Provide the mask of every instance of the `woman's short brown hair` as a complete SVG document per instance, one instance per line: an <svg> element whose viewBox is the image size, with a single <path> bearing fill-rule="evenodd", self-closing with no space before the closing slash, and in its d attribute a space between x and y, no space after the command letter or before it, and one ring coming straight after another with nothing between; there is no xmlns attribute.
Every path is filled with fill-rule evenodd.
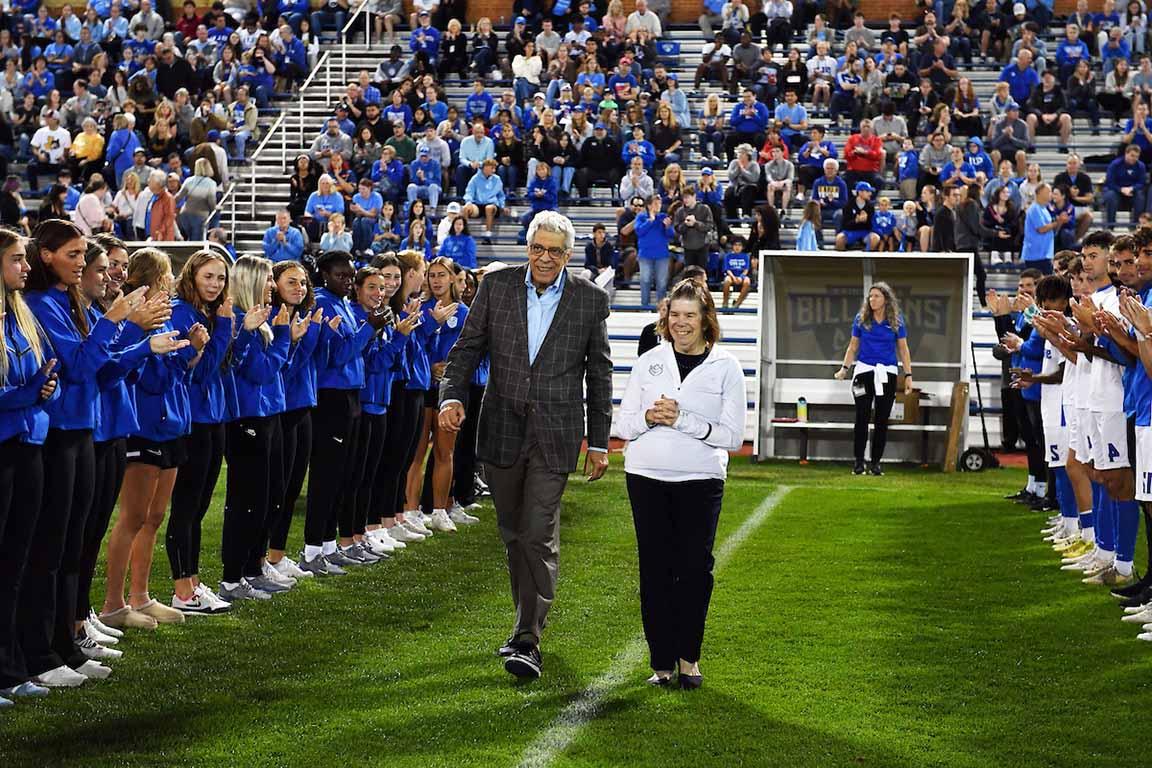
<svg viewBox="0 0 1152 768"><path fill-rule="evenodd" d="M668 294L669 309L672 302L679 300L687 300L696 301L700 307L702 331L705 342L710 346L715 344L720 340L721 332L714 301L708 288L696 280L683 280L675 285ZM667 341L672 342L672 337L668 322L665 318L660 324L658 330L661 336Z"/></svg>

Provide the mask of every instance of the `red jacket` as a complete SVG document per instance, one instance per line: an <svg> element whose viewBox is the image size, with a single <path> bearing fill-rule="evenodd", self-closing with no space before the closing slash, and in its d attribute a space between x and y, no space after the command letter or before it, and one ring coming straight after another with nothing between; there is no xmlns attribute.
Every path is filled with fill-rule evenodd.
<svg viewBox="0 0 1152 768"><path fill-rule="evenodd" d="M844 155L846 159L848 171L879 173L885 156L880 137L875 134L866 139L861 134L857 133L850 136L845 145ZM862 153L858 153L857 148L866 150Z"/></svg>

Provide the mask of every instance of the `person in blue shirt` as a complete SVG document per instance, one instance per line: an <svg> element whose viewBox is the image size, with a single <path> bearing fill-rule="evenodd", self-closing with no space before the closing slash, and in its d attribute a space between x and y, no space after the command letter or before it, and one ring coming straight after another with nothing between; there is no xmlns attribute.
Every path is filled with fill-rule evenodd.
<svg viewBox="0 0 1152 768"><path fill-rule="evenodd" d="M468 269L477 269L476 243L469 232L466 217L462 215L453 219L451 228L448 235L439 246L437 253L441 257L449 259L455 264Z"/></svg>
<svg viewBox="0 0 1152 768"><path fill-rule="evenodd" d="M669 246L676 235L671 217L662 211L662 202L659 195L654 195L646 201L645 208L621 231L626 234L629 227L636 233L641 297L641 305L647 308L653 306L650 302L652 284L655 283L657 305L663 299L667 291L669 277L670 257Z"/></svg>
<svg viewBox="0 0 1152 768"><path fill-rule="evenodd" d="M382 211L383 199L381 195L373 189L373 184L370 178L361 178L357 187L357 194L353 195L349 204L349 210L356 217L352 226L353 251L362 254L370 251L375 229L376 221Z"/></svg>
<svg viewBox="0 0 1152 768"><path fill-rule="evenodd" d="M834 376L837 380L846 380L852 365L852 392L856 410L854 429L854 475L865 474L865 448L868 442L869 421L875 404L875 422L872 437L868 473L878 476L883 474L880 464L885 450L889 416L895 399L898 358L904 369L903 391L908 395L913 391L911 358L907 338L907 328L894 292L887 283L877 282L870 287L859 312L853 319L852 335L841 366Z"/></svg>
<svg viewBox="0 0 1152 768"><path fill-rule="evenodd" d="M299 23L309 12L309 5L308 0L276 0L276 9L279 16L283 18L295 29L299 29ZM317 33L321 31L320 27L313 26L313 31Z"/></svg>
<svg viewBox="0 0 1152 768"><path fill-rule="evenodd" d="M435 126L447 120L450 108L448 104L440 100L437 92L434 88L427 90L426 95L427 101L420 106Z"/></svg>
<svg viewBox="0 0 1152 768"><path fill-rule="evenodd" d="M282 46L274 51L273 62L276 67L278 76L285 79L286 83L302 83L308 74L307 51L300 39L295 36L292 26L286 25L280 27L279 32ZM299 0L296 6L303 5L307 9L307 0ZM283 91L288 91L291 87L284 87ZM289 18L289 24L296 24Z"/></svg>
<svg viewBox="0 0 1152 768"><path fill-rule="evenodd" d="M748 295L752 285L750 274L751 266L751 255L744 250L745 242L743 238L735 235L730 242L731 251L724 255L723 264L723 308L727 309L729 305L730 293L733 288L737 288L739 292L734 307L739 308Z"/></svg>
<svg viewBox="0 0 1152 768"><path fill-rule="evenodd" d="M404 197L405 189L404 181L406 172L405 164L396 157L395 147L388 145L383 147L380 159L374 162L369 172L369 176L384 199L398 205Z"/></svg>
<svg viewBox="0 0 1152 768"><path fill-rule="evenodd" d="M263 237L263 253L265 257L274 263L285 261L299 261L304 251L303 235L300 231L291 225L291 217L287 209L277 210L275 224L266 230Z"/></svg>
<svg viewBox="0 0 1152 768"><path fill-rule="evenodd" d="M1080 30L1078 26L1072 23L1067 23L1065 30L1066 37L1057 44L1056 51L1056 61L1059 68L1059 79L1060 83L1066 83L1074 71L1077 64L1082 60L1087 61L1091 64L1090 52L1088 47L1084 41L1080 39Z"/></svg>
<svg viewBox="0 0 1152 768"><path fill-rule="evenodd" d="M1031 96L1032 92L1040 83L1040 77L1033 66L1033 56L1031 50L1027 48L1021 48L1016 57L1016 61L1007 64L1002 70L998 80L1004 82L1008 82L1010 95L1017 104L1025 104Z"/></svg>
<svg viewBox="0 0 1152 768"><path fill-rule="evenodd" d="M199 580L201 525L211 503L224 457L225 423L229 417L225 392L224 362L231 348L234 316L232 301L228 295L228 263L215 251L200 251L190 257L181 271L172 308L172 327L186 337L198 326L206 330L210 340L199 350L189 347L182 352L192 374L188 385L192 418L192 424L187 438L188 460L177 473L165 539L165 544L174 582L173 608L191 614L215 614L227 611L231 607Z"/></svg>
<svg viewBox="0 0 1152 768"><path fill-rule="evenodd" d="M797 95L794 90L786 90L784 96L784 102L776 105L774 117L776 124L780 126L780 134L792 152L804 143L804 132L808 125L808 113L804 106L798 102ZM818 142L823 139L824 130L821 126L820 139L813 139Z"/></svg>
<svg viewBox="0 0 1152 768"><path fill-rule="evenodd" d="M955 145L951 150L949 162L942 167L939 178L943 189L946 190L954 186L966 187L971 184L978 183L975 169L965 158L963 149Z"/></svg>
<svg viewBox="0 0 1152 768"><path fill-rule="evenodd" d="M492 230L496 219L505 212L506 198L503 182L497 172L498 162L494 157L484 161L480 173L475 174L468 183L464 193L463 217L468 218L478 217L483 213L485 221L485 227L482 234L485 244L491 244Z"/></svg>
<svg viewBox="0 0 1152 768"><path fill-rule="evenodd" d="M404 100L402 90L398 88L392 91L390 104L383 110L382 119L391 123L402 122L406 132L412 129L413 110Z"/></svg>
<svg viewBox="0 0 1152 768"><path fill-rule="evenodd" d="M766 105L758 101L753 89L744 89L742 97L742 101L734 106L729 117L729 132L725 139L725 147L728 160L731 161L735 155L735 150L740 144L748 143L755 147L762 147L766 132L772 116Z"/></svg>
<svg viewBox="0 0 1152 768"><path fill-rule="evenodd" d="M1054 250L1079 250L1079 244L1076 237L1077 229L1077 219L1074 205L1069 196L1067 187L1056 185L1051 188L1051 198L1047 207L1050 215L1055 220L1064 217L1064 224L1056 232Z"/></svg>
<svg viewBox="0 0 1152 768"><path fill-rule="evenodd" d="M479 77L474 80L473 91L468 97L465 103L465 115L467 119L472 120L477 119L487 121L495 103L492 96L485 91L485 81L483 77Z"/></svg>
<svg viewBox="0 0 1152 768"><path fill-rule="evenodd" d="M327 228L328 220L333 213L345 213L345 204L343 196L335 190L333 178L329 174L324 174L319 177L317 190L311 193L305 205L305 215L304 222L309 231L312 241L318 242L322 234Z"/></svg>
<svg viewBox="0 0 1152 768"><path fill-rule="evenodd" d="M1054 219L1047 209L1051 198L1051 187L1046 183L1042 183L1035 189L1035 199L1026 212L1024 222L1023 244L1021 255L1026 267L1038 269L1043 275L1052 274L1052 260L1054 252L1055 232L1068 222L1067 214L1061 214Z"/></svg>
<svg viewBox="0 0 1152 768"><path fill-rule="evenodd" d="M968 139L966 145L967 151L964 156L964 161L971 167L981 184L985 183L995 175L995 168L990 157L984 150L984 143L979 137L973 136Z"/></svg>
<svg viewBox="0 0 1152 768"><path fill-rule="evenodd" d="M55 77L52 71L47 68L47 59L41 55L34 60L32 69L24 76L23 85L25 90L34 94L39 102L46 99L49 93L55 89Z"/></svg>
<svg viewBox="0 0 1152 768"><path fill-rule="evenodd" d="M1100 47L1100 58L1103 69L1107 71L1111 69L1113 59L1120 59L1131 60L1131 48L1123 36L1123 29L1117 26L1109 29L1107 42Z"/></svg>
<svg viewBox="0 0 1152 768"><path fill-rule="evenodd" d="M19 589L33 543L44 490L44 465L43 446L50 426L45 404L59 395L52 349L37 323L23 296L30 269L23 242L15 233L4 230L0 232L0 310L4 311L0 325L0 485L7 490L0 497L0 694L22 690L37 693L46 693L40 687L30 683L31 676L19 651L17 610L21 594ZM24 581L24 590L40 587ZM12 702L5 697L0 705L9 706Z"/></svg>
<svg viewBox="0 0 1152 768"><path fill-rule="evenodd" d="M1114 226L1117 222L1117 212L1123 202L1130 206L1130 222L1135 226L1140 214L1144 212L1147 194L1148 178L1147 169L1140 159L1141 151L1137 144L1129 144L1126 148L1123 156L1112 160L1108 167L1101 195L1105 211L1105 226Z"/></svg>
<svg viewBox="0 0 1152 768"><path fill-rule="evenodd" d="M409 49L415 54L416 60L426 67L435 67L438 62L438 58L441 35L440 31L431 25L431 18L427 11L421 11L418 17L418 26L410 32Z"/></svg>
<svg viewBox="0 0 1152 768"><path fill-rule="evenodd" d="M69 44L64 31L59 28L54 34L54 41L44 48L43 53L50 69L57 75L70 71L74 53L73 46Z"/></svg>
<svg viewBox="0 0 1152 768"><path fill-rule="evenodd" d="M653 144L645 138L645 130L642 124L637 123L632 128L632 138L624 143L621 152L621 159L625 166L629 164L633 156L639 156L642 160L646 171L651 171L656 159L656 152Z"/></svg>
<svg viewBox="0 0 1152 768"><path fill-rule="evenodd" d="M518 236L518 241L522 244L526 243L527 231L532 221L539 212L547 210L555 210L558 202L558 186L548 163L542 160L535 165L535 174L528 184L525 195L530 207L520 218L521 230Z"/></svg>
<svg viewBox="0 0 1152 768"><path fill-rule="evenodd" d="M409 183L407 189L407 200L409 204L420 198L426 199L433 215L437 209L441 190L442 173L440 164L431 158L429 148L425 146L419 149L417 158L408 168Z"/></svg>
<svg viewBox="0 0 1152 768"><path fill-rule="evenodd" d="M844 207L848 201L848 191L847 184L839 174L839 164L837 160L829 158L824 161L824 173L813 182L811 198L820 205L822 220L825 225L830 224L839 232Z"/></svg>
<svg viewBox="0 0 1152 768"><path fill-rule="evenodd" d="M310 21L313 34L318 35L327 29L339 31L343 29L345 25L349 8L349 0L326 0L320 9L313 11L310 15Z"/></svg>
<svg viewBox="0 0 1152 768"><path fill-rule="evenodd" d="M879 239L875 251L899 251L896 233L897 219L896 214L891 207L891 197L881 196L877 199L872 221L872 231Z"/></svg>
<svg viewBox="0 0 1152 768"><path fill-rule="evenodd" d="M907 137L902 140L902 148L897 157L896 167L897 179L901 197L905 199L915 199L917 195L917 189L920 172L920 165L919 161L920 153L911 137Z"/></svg>

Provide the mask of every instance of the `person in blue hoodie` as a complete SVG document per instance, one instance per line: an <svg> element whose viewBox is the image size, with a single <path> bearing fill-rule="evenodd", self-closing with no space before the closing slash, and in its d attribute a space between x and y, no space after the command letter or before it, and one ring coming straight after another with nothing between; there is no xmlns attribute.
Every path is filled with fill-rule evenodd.
<svg viewBox="0 0 1152 768"><path fill-rule="evenodd" d="M237 329L227 369L232 380L225 444L226 486L221 551L223 566L219 597L229 603L244 599L264 600L295 585L295 580L271 575L264 567L267 519L283 501L283 483L277 486L277 477L282 475L282 445L279 414L284 410L285 398L282 371L287 362L293 333L310 322L307 315L293 320L289 308L283 304L271 320L273 276L271 261L259 257L243 256L232 266L229 284Z"/></svg>
<svg viewBox="0 0 1152 768"><path fill-rule="evenodd" d="M359 392L365 382L364 353L385 321L383 316L373 316L362 324L355 319L350 298L356 273L351 254L340 251L329 251L316 261L322 285L315 292L317 305L330 320L316 348L317 406L313 415L313 439L308 484L308 495L305 525L305 547L299 567L316 575L343 575L345 566L364 564L364 560L347 556L338 549L336 533L340 516L351 517L350 493L355 481L351 474L350 461L360 413Z"/></svg>
<svg viewBox="0 0 1152 768"><path fill-rule="evenodd" d="M225 423L229 418L226 399L224 366L233 338L233 305L228 293L229 266L217 251L200 251L190 257L181 271L172 310L172 327L186 334L199 325L209 334L209 341L200 350L186 349L183 357L191 372L189 392L192 421L187 441L188 460L177 475L165 538L165 544L174 583L173 608L189 614L213 614L227 611L231 606L201 581L199 571L201 524L210 506L221 468L224 453Z"/></svg>
<svg viewBox="0 0 1152 768"><path fill-rule="evenodd" d="M655 284L657 304L663 299L667 291L670 259L669 245L675 236L675 231L670 217L661 210L662 204L659 195L653 195L646 203L646 207L625 229L629 226L633 227L637 238L637 254L640 270L639 274L642 306L651 307L650 296L653 280Z"/></svg>
<svg viewBox="0 0 1152 768"><path fill-rule="evenodd" d="M355 482L351 500L354 511L351 530L340 531L340 548L347 554L352 554L356 544L371 557L382 558L407 545L395 541L379 526L379 515L372 515L373 492L387 433L387 412L393 380L400 363L408 336L416 327L418 316L410 316L400 323L393 323L386 299L400 287L399 263L391 256L381 262L387 263L387 274L380 268L370 266L358 270L355 280L356 301L351 308L358 321L367 322L369 316L380 313L389 316L389 323L383 327L365 352L365 385L360 391L361 414L352 462Z"/></svg>
<svg viewBox="0 0 1152 768"><path fill-rule="evenodd" d="M415 455L418 437L424 415L425 392L418 385L430 376L426 355L421 356L422 345L418 331L423 323L423 314L420 310L420 295L424 285L427 262L421 252L402 250L394 256L378 256L372 263L387 275L391 272L391 260L395 260L399 270L399 288L389 298L389 306L396 324L407 321L417 327L405 340L404 353L393 375L387 413L386 437L373 491L373 507L379 511L378 522L393 540L405 543L422 541L432 533L415 517L409 519L404 513L407 468ZM369 530L378 521L368 520Z"/></svg>
<svg viewBox="0 0 1152 768"><path fill-rule="evenodd" d="M518 235L518 241L521 245L526 243L527 232L532 221L539 212L546 210L555 210L558 202L558 188L556 180L552 176L549 164L542 160L535 165L535 173L527 186L525 196L530 207L519 219L521 230Z"/></svg>
<svg viewBox="0 0 1152 768"><path fill-rule="evenodd" d="M117 114L113 119L113 130L109 138L105 154L106 164L113 169L113 178L105 179L113 189L119 189L122 183L124 173L133 166L135 153L142 145L126 114Z"/></svg>
<svg viewBox="0 0 1152 768"><path fill-rule="evenodd" d="M453 220L449 233L438 247L438 255L447 259L464 268L473 269L477 268L476 242L469 232L466 216L459 216Z"/></svg>
<svg viewBox="0 0 1152 768"><path fill-rule="evenodd" d="M318 308L307 271L300 262L286 261L274 265L273 313L278 313L281 306L287 305L293 317L311 316L306 334L293 342L287 366L281 372L285 394L285 411L281 415L281 430L283 437L283 453L284 499L279 509L279 515L270 520L266 561L282 576L297 579L313 577L311 573L300 569L296 561L287 556L287 541L296 505L302 491L311 454L312 436L312 412L316 405L316 378L315 351L324 330L324 312Z"/></svg>
<svg viewBox="0 0 1152 768"><path fill-rule="evenodd" d="M1139 215L1144 212L1148 185L1148 174L1145 164L1140 160L1141 152L1140 147L1135 144L1129 144L1123 155L1111 161L1107 169L1101 194L1105 212L1105 225L1114 226L1117 222L1117 212L1122 202L1127 201L1130 209L1130 219L1132 226L1136 225Z"/></svg>
<svg viewBox="0 0 1152 768"><path fill-rule="evenodd" d="M11 706L13 697L47 695L46 689L33 683L20 651L17 615L21 585L41 508L44 474L42 447L50 427L45 405L58 395L54 353L22 295L30 270L22 239L11 230L0 229L0 410L0 708Z"/></svg>
<svg viewBox="0 0 1152 768"><path fill-rule="evenodd" d="M94 662L89 664L76 644L74 618L83 535L91 507L95 465L93 431L96 425L98 390L96 373L112 358L111 344L131 311L144 302L146 290L138 289L118 297L102 318L90 324L79 292L87 245L80 231L69 222L48 219L38 227L29 250L30 271L26 300L53 351L59 377L60 396L45 404L50 426L44 442L44 492L25 571L18 612L22 649L29 673L40 685L76 687L88 679L84 671L106 677L109 670Z"/></svg>
<svg viewBox="0 0 1152 768"><path fill-rule="evenodd" d="M170 502L178 468L188 459L185 438L191 427L191 407L188 387L189 373L186 361L176 350L150 356L127 378L136 414L138 427L127 436L127 466L120 496L120 513L107 542L107 574L102 622L113 627L103 616L108 615L112 621L135 622L139 613L158 623L181 623L183 614L150 598L148 590L156 539ZM151 334L175 336L179 333L171 326L170 298L174 280L168 255L155 248L143 248L131 254L125 289L146 289L148 301L160 304L164 310L163 321ZM188 330L188 346L199 351L209 339L202 325ZM134 323L128 323L120 334L133 330ZM126 576L130 577L127 598L124 589Z"/></svg>
<svg viewBox="0 0 1152 768"><path fill-rule="evenodd" d="M995 168L990 157L984 150L984 143L979 137L973 136L968 139L966 146L967 150L964 159L972 168L982 185L995 176Z"/></svg>

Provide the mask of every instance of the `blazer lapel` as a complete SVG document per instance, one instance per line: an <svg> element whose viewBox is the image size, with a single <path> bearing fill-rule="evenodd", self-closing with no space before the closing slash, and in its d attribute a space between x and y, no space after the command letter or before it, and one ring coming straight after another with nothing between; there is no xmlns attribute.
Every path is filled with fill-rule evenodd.
<svg viewBox="0 0 1152 768"><path fill-rule="evenodd" d="M540 350L532 367L535 368L546 354L550 342L556 334L562 332L557 328L561 328L566 316L571 309L576 290L571 279L565 276L564 288L557 306L555 314L543 341Z"/></svg>

